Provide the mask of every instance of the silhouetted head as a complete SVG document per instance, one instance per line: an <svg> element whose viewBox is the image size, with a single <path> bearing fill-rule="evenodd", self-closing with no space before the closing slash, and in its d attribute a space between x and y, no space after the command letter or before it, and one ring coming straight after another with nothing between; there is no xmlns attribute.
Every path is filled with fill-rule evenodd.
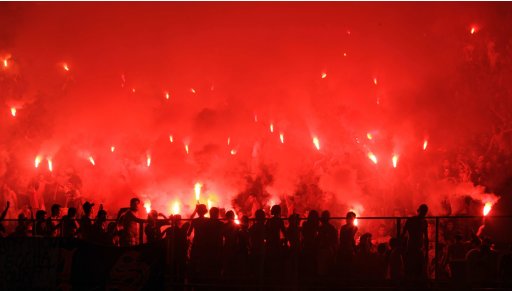
<svg viewBox="0 0 512 291"><path fill-rule="evenodd" d="M310 210L312 211L309 211L307 219L308 222L318 223L319 219L319 216L318 211L314 210Z"/></svg>
<svg viewBox="0 0 512 291"><path fill-rule="evenodd" d="M98 211L96 218L97 222L102 222L106 221L107 217L107 212L104 210L102 209Z"/></svg>
<svg viewBox="0 0 512 291"><path fill-rule="evenodd" d="M39 221L44 221L46 217L46 211L42 210L38 210L36 213L36 220Z"/></svg>
<svg viewBox="0 0 512 291"><path fill-rule="evenodd" d="M353 212L351 211L346 214L346 223L349 224L354 224L354 221L356 217L356 214Z"/></svg>
<svg viewBox="0 0 512 291"><path fill-rule="evenodd" d="M418 216L423 217L425 217L428 212L428 206L425 204L421 204L418 209L417 211L418 215Z"/></svg>
<svg viewBox="0 0 512 291"><path fill-rule="evenodd" d="M219 208L215 207L211 207L209 212L211 220L212 219L218 219L219 217Z"/></svg>
<svg viewBox="0 0 512 291"><path fill-rule="evenodd" d="M89 202L85 202L82 206L84 213L87 215L91 214L92 208L94 205L94 204Z"/></svg>
<svg viewBox="0 0 512 291"><path fill-rule="evenodd" d="M204 217L208 212L207 206L203 204L199 204L195 207L197 207L197 213L200 217Z"/></svg>
<svg viewBox="0 0 512 291"><path fill-rule="evenodd" d="M299 226L300 218L298 214L291 214L289 217L289 225L291 226L295 226L295 227Z"/></svg>
<svg viewBox="0 0 512 291"><path fill-rule="evenodd" d="M173 215L172 218L173 225L178 226L179 226L179 225L181 222L181 215L177 214L175 215Z"/></svg>
<svg viewBox="0 0 512 291"><path fill-rule="evenodd" d="M69 209L68 207L68 211L67 214L69 218L74 218L76 216L77 210L75 207L70 207Z"/></svg>
<svg viewBox="0 0 512 291"><path fill-rule="evenodd" d="M155 220L158 218L158 212L155 210L151 210L148 214L148 219L152 219Z"/></svg>
<svg viewBox="0 0 512 291"><path fill-rule="evenodd" d="M132 198L130 201L130 209L133 211L138 211L140 203L140 199L136 198Z"/></svg>
<svg viewBox="0 0 512 291"><path fill-rule="evenodd" d="M265 211L264 213L263 209L260 209L256 210L255 214L255 218L256 222L264 222L265 220Z"/></svg>
<svg viewBox="0 0 512 291"><path fill-rule="evenodd" d="M56 217L60 216L61 212L61 206L58 204L53 204L51 207L51 215L55 217Z"/></svg>
<svg viewBox="0 0 512 291"><path fill-rule="evenodd" d="M228 221L234 221L235 217L235 215L233 211L231 210L230 210L226 212L225 216Z"/></svg>
<svg viewBox="0 0 512 291"><path fill-rule="evenodd" d="M241 219L241 225L245 227L248 227L249 223L249 217L245 215L243 215Z"/></svg>
<svg viewBox="0 0 512 291"><path fill-rule="evenodd" d="M321 215L321 219L320 219L323 224L328 224L330 219L330 212L326 210L324 210Z"/></svg>
<svg viewBox="0 0 512 291"><path fill-rule="evenodd" d="M282 216L281 215L281 207L278 205L273 205L271 208L271 215L278 217Z"/></svg>

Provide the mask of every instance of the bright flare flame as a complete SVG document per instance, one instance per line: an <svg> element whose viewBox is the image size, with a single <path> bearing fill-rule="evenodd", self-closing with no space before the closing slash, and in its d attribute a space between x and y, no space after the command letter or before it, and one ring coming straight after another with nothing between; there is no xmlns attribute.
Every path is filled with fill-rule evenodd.
<svg viewBox="0 0 512 291"><path fill-rule="evenodd" d="M170 135L169 138L170 142L173 143L174 141L173 135Z"/></svg>
<svg viewBox="0 0 512 291"><path fill-rule="evenodd" d="M199 204L200 199L202 184L198 182L194 184L195 198L196 200Z"/></svg>
<svg viewBox="0 0 512 291"><path fill-rule="evenodd" d="M196 94L196 90L193 88L190 89L191 93Z"/></svg>
<svg viewBox="0 0 512 291"><path fill-rule="evenodd" d="M89 160L92 165L95 166L95 162L92 156L89 156L88 160Z"/></svg>
<svg viewBox="0 0 512 291"><path fill-rule="evenodd" d="M210 210L213 206L213 202L209 199L207 201L207 209Z"/></svg>
<svg viewBox="0 0 512 291"><path fill-rule="evenodd" d="M112 154L115 150L115 146L111 146L110 151L111 149Z"/></svg>
<svg viewBox="0 0 512 291"><path fill-rule="evenodd" d="M179 201L175 201L172 205L171 212L171 214L175 215L180 214L180 203Z"/></svg>
<svg viewBox="0 0 512 291"><path fill-rule="evenodd" d="M3 61L3 65L5 69L6 68L8 67L8 60L6 57Z"/></svg>
<svg viewBox="0 0 512 291"><path fill-rule="evenodd" d="M146 200L143 205L143 206L145 209L147 214L149 214L151 211L151 202L148 200Z"/></svg>
<svg viewBox="0 0 512 291"><path fill-rule="evenodd" d="M274 131L274 126L272 122L269 127L270 128L270 132L273 133Z"/></svg>
<svg viewBox="0 0 512 291"><path fill-rule="evenodd" d="M485 203L483 210L483 215L486 216L489 214L492 208L492 203L490 202L486 202L488 203Z"/></svg>
<svg viewBox="0 0 512 291"><path fill-rule="evenodd" d="M231 155L236 155L237 154L237 150L236 149L232 149L230 152Z"/></svg>
<svg viewBox="0 0 512 291"><path fill-rule="evenodd" d="M376 156L371 152L368 153L368 158L375 164L379 163L378 162L377 156Z"/></svg>
<svg viewBox="0 0 512 291"><path fill-rule="evenodd" d="M47 161L48 165L48 169L51 173L53 170L53 164L51 158L48 158Z"/></svg>
<svg viewBox="0 0 512 291"><path fill-rule="evenodd" d="M373 82L375 86L376 84L377 86L378 82L377 78L373 78Z"/></svg>
<svg viewBox="0 0 512 291"><path fill-rule="evenodd" d="M34 162L35 168L39 168L38 167L41 161L41 157L40 156L36 156L36 157Z"/></svg>
<svg viewBox="0 0 512 291"><path fill-rule="evenodd" d="M327 75L324 71L321 75L321 78L324 79L328 76Z"/></svg>
<svg viewBox="0 0 512 291"><path fill-rule="evenodd" d="M367 135L368 140L372 140L373 139L373 135L372 134L368 132Z"/></svg>
<svg viewBox="0 0 512 291"><path fill-rule="evenodd" d="M313 137L313 143L316 149L319 150L320 150L320 143L318 138L317 137Z"/></svg>
<svg viewBox="0 0 512 291"><path fill-rule="evenodd" d="M189 145L187 144L185 144L185 149L187 156L189 153Z"/></svg>
<svg viewBox="0 0 512 291"><path fill-rule="evenodd" d="M428 144L428 140L424 140L423 147L424 152L427 148Z"/></svg>
<svg viewBox="0 0 512 291"><path fill-rule="evenodd" d="M230 137L228 137L227 140L227 144L229 147L230 143Z"/></svg>
<svg viewBox="0 0 512 291"><path fill-rule="evenodd" d="M285 144L284 143L284 134L282 133L280 133L280 139L281 143Z"/></svg>
<svg viewBox="0 0 512 291"><path fill-rule="evenodd" d="M14 118L16 116L17 110L15 107L12 107L10 108L11 114Z"/></svg>
<svg viewBox="0 0 512 291"><path fill-rule="evenodd" d="M396 168L398 163L399 156L395 154L396 155L393 155L392 159L393 167Z"/></svg>
<svg viewBox="0 0 512 291"><path fill-rule="evenodd" d="M357 226L358 226L358 220L356 217L354 220L354 225Z"/></svg>
<svg viewBox="0 0 512 291"><path fill-rule="evenodd" d="M475 34L475 33L477 30L475 26L472 26L470 29L470 34Z"/></svg>
<svg viewBox="0 0 512 291"><path fill-rule="evenodd" d="M235 224L240 225L240 221L236 212L235 213L235 221L234 219Z"/></svg>
<svg viewBox="0 0 512 291"><path fill-rule="evenodd" d="M170 98L170 93L169 92L165 92L165 97L168 101Z"/></svg>
<svg viewBox="0 0 512 291"><path fill-rule="evenodd" d="M65 71L69 71L70 70L68 65L65 63L63 64L63 68Z"/></svg>
<svg viewBox="0 0 512 291"><path fill-rule="evenodd" d="M148 153L146 163L147 167L150 167L151 163L151 157Z"/></svg>

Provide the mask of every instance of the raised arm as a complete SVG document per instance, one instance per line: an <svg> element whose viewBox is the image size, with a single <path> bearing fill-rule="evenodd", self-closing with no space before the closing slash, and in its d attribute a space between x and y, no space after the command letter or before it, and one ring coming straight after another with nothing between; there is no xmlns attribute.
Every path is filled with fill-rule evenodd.
<svg viewBox="0 0 512 291"><path fill-rule="evenodd" d="M6 203L6 207L0 216L0 221L3 221L5 217L10 206L10 202L8 200Z"/></svg>

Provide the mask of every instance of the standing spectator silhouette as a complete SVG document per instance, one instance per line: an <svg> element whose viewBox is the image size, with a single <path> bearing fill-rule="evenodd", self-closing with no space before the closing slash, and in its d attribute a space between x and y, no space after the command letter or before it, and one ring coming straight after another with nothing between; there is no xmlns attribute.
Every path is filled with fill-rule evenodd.
<svg viewBox="0 0 512 291"><path fill-rule="evenodd" d="M106 245L113 245L112 241L107 233L107 227L106 223L107 217L107 213L104 209L103 211L102 205L100 205L100 209L97 214L93 226L92 224L91 233L91 240L97 243L97 244Z"/></svg>
<svg viewBox="0 0 512 291"><path fill-rule="evenodd" d="M249 273L249 249L250 245L249 224L249 216L243 215L240 221L240 225L238 233L237 246L236 248L237 252L236 254L237 258L236 265L238 272L239 278L240 283L248 283L244 281Z"/></svg>
<svg viewBox="0 0 512 291"><path fill-rule="evenodd" d="M356 216L355 212L349 211L346 216L346 222L340 229L340 237L339 241L340 245L339 250L339 259L338 261L341 273L344 278L348 278L352 275L353 271L353 261L355 253L355 249L356 245L355 240L355 236L358 230L358 228L354 223Z"/></svg>
<svg viewBox="0 0 512 291"><path fill-rule="evenodd" d="M283 246L281 238L282 234L284 238L284 235L286 230L283 221L281 217L281 207L278 205L273 205L271 208L271 217L266 221L265 228L265 238L266 242L265 259L265 263L266 275L274 282L279 279L283 267L282 264L283 257L282 256L283 250Z"/></svg>
<svg viewBox="0 0 512 291"><path fill-rule="evenodd" d="M37 212L36 210L35 232L35 236L39 237L43 237L47 236L48 232L48 230L46 218L46 211L42 210L38 210Z"/></svg>
<svg viewBox="0 0 512 291"><path fill-rule="evenodd" d="M400 245L400 240L396 238L391 238L389 242L390 249L389 254L388 260L389 274L389 278L395 283L399 283L403 279L404 275L404 266L403 262L402 249Z"/></svg>
<svg viewBox="0 0 512 291"><path fill-rule="evenodd" d="M118 221L121 226L122 224L122 232L120 236L120 246L133 246L138 244L139 235L139 223L143 223L146 221L137 217L140 206L140 200L137 198L132 198L130 201L130 207L120 214Z"/></svg>
<svg viewBox="0 0 512 291"><path fill-rule="evenodd" d="M189 245L187 237L187 232L190 225L188 222L182 225L181 224L181 215L173 215L171 218L171 226L164 231L164 238L168 244L170 267L170 273L173 283L178 285L184 284L186 273L186 264L188 247Z"/></svg>
<svg viewBox="0 0 512 291"><path fill-rule="evenodd" d="M317 258L318 244L317 237L318 239L319 219L319 213L315 210L311 210L308 214L307 220L303 222L301 229L302 239L303 237L302 246L301 260L300 262L301 278L306 279L311 279L317 275Z"/></svg>
<svg viewBox="0 0 512 291"><path fill-rule="evenodd" d="M300 223L300 216L297 214L290 214L288 221L288 227L286 230L286 239L289 245L288 252L287 260L286 261L287 265L285 269L289 272L286 273L288 280L296 281L298 277L299 269L300 243L301 242L300 238L301 234Z"/></svg>
<svg viewBox="0 0 512 291"><path fill-rule="evenodd" d="M79 234L81 239L89 241L91 240L92 232L92 208L94 204L86 201L82 206L83 212L83 213L79 221L80 228L79 229Z"/></svg>
<svg viewBox="0 0 512 291"><path fill-rule="evenodd" d="M426 253L428 249L428 224L425 218L428 211L428 206L425 204L421 204L417 211L418 215L407 219L404 228L403 237L407 236L408 238L404 261L405 265L405 275L407 279L417 280L426 278Z"/></svg>
<svg viewBox="0 0 512 291"><path fill-rule="evenodd" d="M0 237L4 237L5 235L5 228L2 223L6 216L10 206L10 202L8 200L6 203L6 206L4 210L0 215Z"/></svg>
<svg viewBox="0 0 512 291"><path fill-rule="evenodd" d="M222 267L223 236L224 223L219 220L220 209L216 207L212 207L209 212L210 218L206 223L207 240L205 258L207 268L206 273L209 283L217 283L216 279L220 278Z"/></svg>
<svg viewBox="0 0 512 291"><path fill-rule="evenodd" d="M77 214L76 208L72 207L69 207L67 215L63 216L62 221L62 236L66 238L76 238L77 236L79 226L77 221L76 220L76 212Z"/></svg>
<svg viewBox="0 0 512 291"><path fill-rule="evenodd" d="M250 243L250 253L251 269L252 275L258 279L262 280L264 262L265 242L265 213L262 209L258 209L255 213L255 221L249 229Z"/></svg>
<svg viewBox="0 0 512 291"><path fill-rule="evenodd" d="M192 220L190 227L187 234L189 237L193 232L193 237L190 255L191 276L191 280L196 283L200 283L202 280L201 276L204 276L206 269L207 264L206 261L208 242L207 224L208 220L205 216L208 211L206 205L202 204L198 204L195 209L191 216ZM199 217L195 218L194 217L196 213Z"/></svg>
<svg viewBox="0 0 512 291"><path fill-rule="evenodd" d="M51 214L49 218L48 216L47 223L48 236L51 237L60 237L61 235L61 231L62 225L60 219L61 221L61 206L58 204L53 204L51 207Z"/></svg>
<svg viewBox="0 0 512 291"><path fill-rule="evenodd" d="M330 211L323 211L321 215L320 222L320 226L318 230L318 275L323 276L333 275L332 271L335 265L335 259L337 251L338 233L336 229L330 222Z"/></svg>
<svg viewBox="0 0 512 291"><path fill-rule="evenodd" d="M165 215L161 213L159 213L155 210L151 210L149 214L148 215L147 223L144 231L145 231L146 236L148 244L149 243L155 242L159 240L163 237L163 234L160 228L166 225L169 225L169 221ZM159 216L163 218L163 220L159 220L158 218Z"/></svg>
<svg viewBox="0 0 512 291"><path fill-rule="evenodd" d="M224 239L223 254L224 272L224 276L229 282L237 272L237 251L239 235L239 226L235 222L235 213L231 210L226 212L225 216L227 220L223 227L223 235Z"/></svg>

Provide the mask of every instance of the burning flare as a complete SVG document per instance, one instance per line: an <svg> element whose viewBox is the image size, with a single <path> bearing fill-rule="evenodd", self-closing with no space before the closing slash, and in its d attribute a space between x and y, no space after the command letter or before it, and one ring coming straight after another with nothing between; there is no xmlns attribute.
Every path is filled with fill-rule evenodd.
<svg viewBox="0 0 512 291"><path fill-rule="evenodd" d="M427 148L428 144L428 140L424 140L423 147L424 152Z"/></svg>
<svg viewBox="0 0 512 291"><path fill-rule="evenodd" d="M187 156L189 153L189 145L187 144L185 144L185 149Z"/></svg>
<svg viewBox="0 0 512 291"><path fill-rule="evenodd" d="M143 205L143 206L145 209L147 214L149 214L151 211L151 204L150 200L146 200Z"/></svg>
<svg viewBox="0 0 512 291"><path fill-rule="evenodd" d="M372 140L373 139L373 135L369 132L368 131L367 135L366 135L368 140Z"/></svg>
<svg viewBox="0 0 512 291"><path fill-rule="evenodd" d="M368 153L368 158L375 164L379 163L378 162L377 156L375 155L371 152Z"/></svg>
<svg viewBox="0 0 512 291"><path fill-rule="evenodd" d="M282 133L280 133L280 140L283 145L284 143L284 134Z"/></svg>
<svg viewBox="0 0 512 291"><path fill-rule="evenodd" d="M196 94L196 90L193 88L190 89L191 93Z"/></svg>
<svg viewBox="0 0 512 291"><path fill-rule="evenodd" d="M321 75L321 78L324 79L327 77L327 73L323 72Z"/></svg>
<svg viewBox="0 0 512 291"><path fill-rule="evenodd" d="M396 154L394 156L393 154L392 161L393 167L396 168L398 163L399 156Z"/></svg>
<svg viewBox="0 0 512 291"><path fill-rule="evenodd" d="M69 67L67 63L63 63L63 69L66 71L70 71Z"/></svg>
<svg viewBox="0 0 512 291"><path fill-rule="evenodd" d="M173 135L170 135L169 138L170 142L173 143L174 141Z"/></svg>
<svg viewBox="0 0 512 291"><path fill-rule="evenodd" d="M150 167L151 163L151 157L148 153L147 157L146 162L147 167Z"/></svg>
<svg viewBox="0 0 512 291"><path fill-rule="evenodd" d="M230 152L231 155L236 155L237 154L237 150L236 149L232 149Z"/></svg>
<svg viewBox="0 0 512 291"><path fill-rule="evenodd" d="M3 61L3 65L5 69L6 68L8 67L8 60L6 57Z"/></svg>
<svg viewBox="0 0 512 291"><path fill-rule="evenodd" d="M373 81L374 85L377 85L378 83L377 77L376 79L374 76Z"/></svg>
<svg viewBox="0 0 512 291"><path fill-rule="evenodd" d="M53 164L51 158L47 158L48 168L48 169L51 173L53 170Z"/></svg>
<svg viewBox="0 0 512 291"><path fill-rule="evenodd" d="M493 204L491 202L487 202L487 204L486 202L483 208L483 215L486 216L489 214L492 209Z"/></svg>
<svg viewBox="0 0 512 291"><path fill-rule="evenodd" d="M16 117L17 109L14 107L12 107L10 108L11 114L13 117Z"/></svg>
<svg viewBox="0 0 512 291"><path fill-rule="evenodd" d="M90 157L88 159L90 163L94 166L95 166L95 162L92 156L88 156Z"/></svg>
<svg viewBox="0 0 512 291"><path fill-rule="evenodd" d="M36 156L36 157L34 162L35 168L39 168L38 167L41 161L41 157L40 156Z"/></svg>
<svg viewBox="0 0 512 291"><path fill-rule="evenodd" d="M315 147L319 152L320 149L320 143L318 138L317 137L313 137L313 143Z"/></svg>
<svg viewBox="0 0 512 291"><path fill-rule="evenodd" d="M179 201L175 201L172 205L171 212L171 214L175 215L180 214L180 203Z"/></svg>
<svg viewBox="0 0 512 291"><path fill-rule="evenodd" d="M111 149L112 154L115 150L115 146L111 146L110 151Z"/></svg>
<svg viewBox="0 0 512 291"><path fill-rule="evenodd" d="M273 133L274 131L274 126L272 122L270 125L270 132Z"/></svg>
<svg viewBox="0 0 512 291"><path fill-rule="evenodd" d="M198 182L196 184L195 182L194 188L195 194L195 198L198 204L199 204L200 200L200 199L202 184Z"/></svg>
<svg viewBox="0 0 512 291"><path fill-rule="evenodd" d="M165 97L168 101L170 98L170 93L166 91L165 93Z"/></svg>

